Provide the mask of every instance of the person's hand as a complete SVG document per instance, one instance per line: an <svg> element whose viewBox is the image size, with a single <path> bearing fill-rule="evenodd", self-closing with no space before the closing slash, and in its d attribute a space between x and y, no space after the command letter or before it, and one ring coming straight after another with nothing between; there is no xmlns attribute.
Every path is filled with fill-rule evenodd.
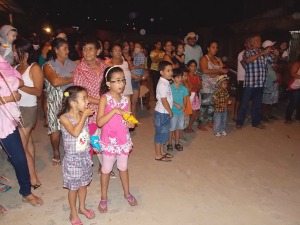
<svg viewBox="0 0 300 225"><path fill-rule="evenodd" d="M71 72L70 73L70 77L72 77L73 79L74 75L74 71L73 71Z"/></svg>
<svg viewBox="0 0 300 225"><path fill-rule="evenodd" d="M126 126L129 128L134 128L135 126L133 123L126 121Z"/></svg>
<svg viewBox="0 0 300 225"><path fill-rule="evenodd" d="M224 108L228 106L224 103L223 103L219 105Z"/></svg>
<svg viewBox="0 0 300 225"><path fill-rule="evenodd" d="M14 99L15 97L16 101L20 101L20 100L22 96L20 93L15 91L16 92L12 92L14 93L10 95L13 97L14 94Z"/></svg>
<svg viewBox="0 0 300 225"><path fill-rule="evenodd" d="M94 113L94 111L90 108L86 108L83 113L86 117L92 116Z"/></svg>
<svg viewBox="0 0 300 225"><path fill-rule="evenodd" d="M170 112L169 115L171 119L173 116L173 112Z"/></svg>
<svg viewBox="0 0 300 225"><path fill-rule="evenodd" d="M261 52L264 54L264 55L270 53L272 49L272 47L270 46L266 48Z"/></svg>
<svg viewBox="0 0 300 225"><path fill-rule="evenodd" d="M223 69L223 68L219 70L219 75L227 74L228 73L228 69L227 68Z"/></svg>

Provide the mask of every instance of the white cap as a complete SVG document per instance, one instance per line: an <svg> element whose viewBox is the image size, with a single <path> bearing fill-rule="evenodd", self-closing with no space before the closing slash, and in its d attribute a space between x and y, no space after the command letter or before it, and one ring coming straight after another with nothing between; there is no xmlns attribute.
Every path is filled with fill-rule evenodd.
<svg viewBox="0 0 300 225"><path fill-rule="evenodd" d="M262 47L265 48L272 46L277 42L269 41L271 40L267 40L263 42Z"/></svg>

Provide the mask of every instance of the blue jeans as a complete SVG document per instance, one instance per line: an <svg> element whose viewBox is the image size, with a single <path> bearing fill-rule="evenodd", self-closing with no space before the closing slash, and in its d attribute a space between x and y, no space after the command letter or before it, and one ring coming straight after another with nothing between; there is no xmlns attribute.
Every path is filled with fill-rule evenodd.
<svg viewBox="0 0 300 225"><path fill-rule="evenodd" d="M170 130L170 116L169 114L161 113L154 111L154 117L155 133L154 142L157 144L165 144L169 138Z"/></svg>
<svg viewBox="0 0 300 225"><path fill-rule="evenodd" d="M286 111L285 120L287 121L291 121L292 119L292 115L295 109L296 109L296 120L300 120L300 90L290 90L289 93L289 102L287 106Z"/></svg>
<svg viewBox="0 0 300 225"><path fill-rule="evenodd" d="M251 116L252 118L252 126L257 126L262 123L261 122L261 108L263 93L263 87L252 88L250 87L244 87L243 92L243 97L241 102L240 103L240 108L238 114L237 125L243 126L246 115L249 101L252 100Z"/></svg>
<svg viewBox="0 0 300 225"><path fill-rule="evenodd" d="M3 149L6 153L8 156L11 163L15 170L16 175L20 188L19 193L23 196L25 197L31 194L31 188L29 171L27 163L27 161L23 147L18 129L17 127L16 130L5 138L4 139L0 139L1 141L0 143Z"/></svg>
<svg viewBox="0 0 300 225"><path fill-rule="evenodd" d="M213 123L213 129L214 133L219 133L225 131L227 119L227 111L223 112L214 112Z"/></svg>

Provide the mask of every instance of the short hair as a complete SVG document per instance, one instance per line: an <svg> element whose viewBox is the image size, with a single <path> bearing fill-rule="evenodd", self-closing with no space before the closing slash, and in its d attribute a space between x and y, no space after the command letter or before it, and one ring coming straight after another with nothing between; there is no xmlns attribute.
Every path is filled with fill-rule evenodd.
<svg viewBox="0 0 300 225"><path fill-rule="evenodd" d="M166 67L170 65L171 67L172 65L173 64L167 61L161 61L158 66L158 70L161 71L163 71Z"/></svg>
<svg viewBox="0 0 300 225"><path fill-rule="evenodd" d="M173 73L172 77L175 77L173 78L180 76L184 75L183 74L183 70L179 68L175 68L177 69L173 69Z"/></svg>
<svg viewBox="0 0 300 225"><path fill-rule="evenodd" d="M80 49L83 50L83 47L88 44L92 44L94 45L96 49L100 49L101 47L99 42L95 37L89 36L85 36L80 42Z"/></svg>

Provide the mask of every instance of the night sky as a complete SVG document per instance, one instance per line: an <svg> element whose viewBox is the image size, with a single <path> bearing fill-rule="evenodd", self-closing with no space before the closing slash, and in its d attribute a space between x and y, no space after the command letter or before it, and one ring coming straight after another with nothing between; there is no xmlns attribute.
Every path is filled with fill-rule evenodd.
<svg viewBox="0 0 300 225"><path fill-rule="evenodd" d="M194 30L195 28L226 24L241 21L249 17L249 11L258 12L257 8L261 10L266 8L261 1L255 0L250 1L246 0L230 1L232 0L212 0L200 1L182 0L182 4L177 4L170 0L152 1L133 0L127 1L121 1L83 0L15 0L24 10L27 14L35 19L36 24L41 26L46 23L50 25L63 26L75 26L104 29L123 32L133 31L140 32L141 29L145 29L146 33L165 34L172 34L185 33ZM249 8L249 1L251 6L253 2L257 2L255 8ZM276 5L280 0L272 0L272 6ZM265 0L266 6L270 0Z"/></svg>

